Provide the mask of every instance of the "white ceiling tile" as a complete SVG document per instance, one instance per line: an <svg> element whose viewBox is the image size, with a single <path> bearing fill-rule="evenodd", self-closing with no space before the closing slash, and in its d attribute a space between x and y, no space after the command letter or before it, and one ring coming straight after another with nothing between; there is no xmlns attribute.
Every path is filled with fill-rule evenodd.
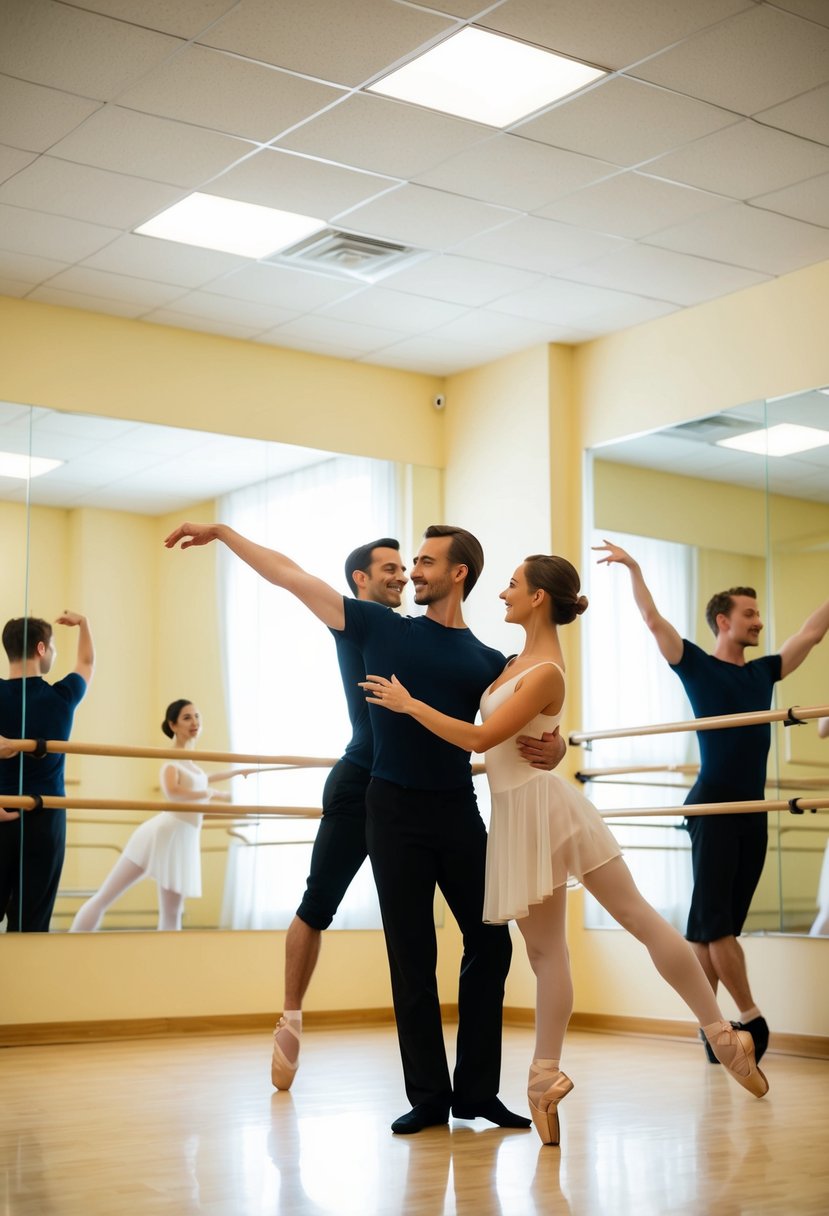
<svg viewBox="0 0 829 1216"><path fill-rule="evenodd" d="M294 311L271 305L264 305L203 292L190 292L177 298L175 310L187 316L204 317L213 320L228 320L231 324L254 327L263 330L282 323L295 315Z"/></svg>
<svg viewBox="0 0 829 1216"><path fill-rule="evenodd" d="M0 186L0 202L16 206L120 228L129 228L141 223L178 200L182 196L179 188L152 182L65 161L44 155Z"/></svg>
<svg viewBox="0 0 829 1216"><path fill-rule="evenodd" d="M775 6L823 25L829 26L829 8L824 0L774 0Z"/></svg>
<svg viewBox="0 0 829 1216"><path fill-rule="evenodd" d="M590 232L550 220L533 217L523 217L496 231L476 237L462 243L457 249L465 256L491 261L546 274L553 274L628 245L626 241L608 235Z"/></svg>
<svg viewBox="0 0 829 1216"><path fill-rule="evenodd" d="M554 5L547 0L510 0L478 20L478 24L504 32L569 56L601 66L619 69L680 40L714 22L747 7L751 0L695 0L691 5L685 0L615 0L611 5L604 0L555 0Z"/></svg>
<svg viewBox="0 0 829 1216"><path fill-rule="evenodd" d="M458 256L447 254L429 258L396 274L387 281L388 285L404 292L473 307L489 303L508 293L540 281L541 275L532 272Z"/></svg>
<svg viewBox="0 0 829 1216"><path fill-rule="evenodd" d="M295 313L305 312L333 302L359 290L359 282L334 278L264 262L260 262L238 270L211 285L211 293L287 309Z"/></svg>
<svg viewBox="0 0 829 1216"><path fill-rule="evenodd" d="M664 248L725 262L773 275L785 274L822 260L829 259L829 212L824 212L828 227L822 228L744 204L736 204L679 226L667 229L649 238L650 243Z"/></svg>
<svg viewBox="0 0 829 1216"><path fill-rule="evenodd" d="M353 8L339 0L282 0L277 6L270 0L246 0L200 38L200 42L321 79L352 86L362 83L402 57L454 27L456 22L440 16L383 0L359 0L359 21L355 22Z"/></svg>
<svg viewBox="0 0 829 1216"><path fill-rule="evenodd" d="M317 315L409 333L421 332L442 326L462 315L465 310L462 306L405 294L397 291L375 287L351 296L327 307Z"/></svg>
<svg viewBox="0 0 829 1216"><path fill-rule="evenodd" d="M353 361L363 354L363 350L357 345L341 345L327 338L318 338L288 334L281 327L258 334L254 340L259 343L286 349L299 350L328 357Z"/></svg>
<svg viewBox="0 0 829 1216"><path fill-rule="evenodd" d="M134 87L117 97L122 106L262 142L270 141L297 123L329 105L342 94L339 90L226 54L196 46L189 46L170 63L147 75Z"/></svg>
<svg viewBox="0 0 829 1216"><path fill-rule="evenodd" d="M781 104L759 112L753 117L760 122L829 146L829 83ZM829 4L825 9L829 14Z"/></svg>
<svg viewBox="0 0 829 1216"><path fill-rule="evenodd" d="M103 107L50 149L52 155L62 159L184 187L195 188L248 154L258 145L199 127L109 105Z"/></svg>
<svg viewBox="0 0 829 1216"><path fill-rule="evenodd" d="M35 152L44 151L95 111L100 103L5 76L0 76L0 142L19 148Z"/></svg>
<svg viewBox="0 0 829 1216"><path fill-rule="evenodd" d="M496 356L486 351L481 344L466 344L449 342L430 335L420 335L403 339L373 353L362 361L382 366L396 367L432 375L451 375L479 365Z"/></svg>
<svg viewBox="0 0 829 1216"><path fill-rule="evenodd" d="M651 175L679 181L737 199L744 199L795 183L829 170L829 149L792 135L749 120L745 120L732 127L705 137L686 147L657 159L647 167Z"/></svg>
<svg viewBox="0 0 829 1216"><path fill-rule="evenodd" d="M730 204L722 196L635 172L626 172L572 194L538 210L537 215L593 230L633 239L641 238L664 227Z"/></svg>
<svg viewBox="0 0 829 1216"><path fill-rule="evenodd" d="M510 134L500 134L451 158L417 178L418 183L524 211L534 211L551 200L618 172L618 166Z"/></svg>
<svg viewBox="0 0 829 1216"><path fill-rule="evenodd" d="M484 309L470 310L461 317L442 326L440 333L441 338L462 343L475 343L490 349L499 346L505 348L513 344L525 347L555 339L557 331L551 323L532 318L505 315Z"/></svg>
<svg viewBox="0 0 829 1216"><path fill-rule="evenodd" d="M18 252L70 263L97 251L120 234L117 229L99 226L77 220L0 204L0 247L12 252Z"/></svg>
<svg viewBox="0 0 829 1216"><path fill-rule="evenodd" d="M280 139L279 146L335 162L347 164L394 177L409 179L463 150L492 136L492 128L394 100L365 94L355 94Z"/></svg>
<svg viewBox="0 0 829 1216"><path fill-rule="evenodd" d="M428 249L440 250L456 243L471 234L483 232L509 220L513 213L486 204L414 185L408 185L392 191L381 198L355 209L341 218L341 224L350 230L386 238Z"/></svg>
<svg viewBox="0 0 829 1216"><path fill-rule="evenodd" d="M829 227L829 174L825 174L785 189L758 196L751 200L752 205L824 227Z"/></svg>
<svg viewBox="0 0 829 1216"><path fill-rule="evenodd" d="M237 5L238 0L72 0L73 6L98 13L143 27L187 39L194 38L211 24Z"/></svg>
<svg viewBox="0 0 829 1216"><path fill-rule="evenodd" d="M135 318L145 311L145 305L93 296L84 293L56 290L47 284L32 289L27 298L38 302L81 309L89 312L106 314L130 318Z"/></svg>
<svg viewBox="0 0 829 1216"><path fill-rule="evenodd" d="M394 329L360 324L331 317L317 313L297 318L280 326L280 331L287 337L306 338L315 341L330 341L338 347L347 348L365 353L397 340L401 334Z"/></svg>
<svg viewBox="0 0 829 1216"><path fill-rule="evenodd" d="M182 295L185 289L167 284L95 270L84 266L76 266L55 275L48 283L51 288L131 303L142 304L146 308L164 305Z"/></svg>
<svg viewBox="0 0 829 1216"><path fill-rule="evenodd" d="M97 269L193 288L201 286L222 275L237 268L250 265L249 259L234 255L150 237L132 234L116 234L118 238L106 247L86 258L84 265Z"/></svg>
<svg viewBox="0 0 829 1216"><path fill-rule="evenodd" d="M238 200L277 208L326 220L371 198L396 185L392 179L324 163L294 154L266 148L217 177L204 188L204 192Z"/></svg>
<svg viewBox="0 0 829 1216"><path fill-rule="evenodd" d="M32 290L32 283L6 278L0 270L0 295L3 295L14 298L23 298Z"/></svg>
<svg viewBox="0 0 829 1216"><path fill-rule="evenodd" d="M0 148L0 183L8 180L36 159L36 153L24 151L3 145Z"/></svg>
<svg viewBox="0 0 829 1216"><path fill-rule="evenodd" d="M635 245L570 271L567 276L577 281L595 284L643 295L681 305L689 306L745 288L766 280L767 276L749 270L650 246Z"/></svg>
<svg viewBox="0 0 829 1216"><path fill-rule="evenodd" d="M157 309L141 317L142 322L146 322L207 333L237 339L251 339L261 331L261 326L255 325L247 326L225 321L216 320L205 317L198 317L164 309Z"/></svg>
<svg viewBox="0 0 829 1216"><path fill-rule="evenodd" d="M610 79L578 97L520 125L517 129L519 135L552 145L573 150L622 166L638 164L737 122L735 115L689 97L624 77Z"/></svg>
<svg viewBox="0 0 829 1216"><path fill-rule="evenodd" d="M607 307L596 312L584 324L592 333L599 335L633 327L668 315L679 310L680 305L658 300L634 296L625 293L617 292L618 301L608 303Z"/></svg>
<svg viewBox="0 0 829 1216"><path fill-rule="evenodd" d="M543 281L537 285L504 297L493 304L491 310L553 323L563 326L579 324L592 329L594 320L598 318L605 326L613 316L619 317L621 325L627 323L627 318L633 316L639 319L628 323L635 324L675 310L675 306L666 302L643 298L636 295L559 279Z"/></svg>
<svg viewBox="0 0 829 1216"><path fill-rule="evenodd" d="M6 0L0 8L0 71L19 78L90 98L107 101L160 64L182 45L179 40L49 0Z"/></svg>
<svg viewBox="0 0 829 1216"><path fill-rule="evenodd" d="M633 70L633 75L671 88L745 115L751 115L824 83L829 79L829 31L767 4L751 8L675 47L666 50Z"/></svg>
<svg viewBox="0 0 829 1216"><path fill-rule="evenodd" d="M480 13L485 13L492 7L491 3L487 3L482 0L418 0L418 7L435 10L460 18L471 18Z"/></svg>

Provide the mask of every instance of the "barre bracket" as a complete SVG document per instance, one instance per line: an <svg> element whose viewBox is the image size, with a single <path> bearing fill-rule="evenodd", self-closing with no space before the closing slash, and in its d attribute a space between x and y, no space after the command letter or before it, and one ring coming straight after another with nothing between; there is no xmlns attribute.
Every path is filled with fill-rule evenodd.
<svg viewBox="0 0 829 1216"><path fill-rule="evenodd" d="M48 754L47 747L47 741L44 739L35 739L35 747L31 753L28 753L35 759L42 759Z"/></svg>
<svg viewBox="0 0 829 1216"><path fill-rule="evenodd" d="M793 711L794 707L789 707L787 711L787 716L783 721L784 728L794 725L803 725L807 724L807 720L796 716Z"/></svg>

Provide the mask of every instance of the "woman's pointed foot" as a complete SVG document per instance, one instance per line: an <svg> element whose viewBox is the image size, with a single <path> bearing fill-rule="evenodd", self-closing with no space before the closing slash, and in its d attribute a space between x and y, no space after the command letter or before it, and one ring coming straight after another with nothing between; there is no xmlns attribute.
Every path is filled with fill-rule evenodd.
<svg viewBox="0 0 829 1216"><path fill-rule="evenodd" d="M722 1021L703 1028L706 1038L718 1060L735 1081L755 1096L762 1097L768 1092L769 1086L768 1080L757 1065L753 1038L749 1032L733 1026L730 1022Z"/></svg>
<svg viewBox="0 0 829 1216"><path fill-rule="evenodd" d="M273 1051L271 1067L271 1078L273 1086L279 1090L288 1090L295 1079L299 1064L299 1050L301 1039L301 1031L297 1023L282 1016L279 1021L273 1035ZM286 1054L284 1047L288 1048L290 1055ZM295 1040L295 1044L291 1042L291 1037Z"/></svg>
<svg viewBox="0 0 829 1216"><path fill-rule="evenodd" d="M558 1145L560 1141L560 1126L558 1114L558 1103L574 1088L572 1080L558 1068L557 1061L536 1058L531 1064L528 1089L528 1101L533 1122L543 1144L548 1145Z"/></svg>

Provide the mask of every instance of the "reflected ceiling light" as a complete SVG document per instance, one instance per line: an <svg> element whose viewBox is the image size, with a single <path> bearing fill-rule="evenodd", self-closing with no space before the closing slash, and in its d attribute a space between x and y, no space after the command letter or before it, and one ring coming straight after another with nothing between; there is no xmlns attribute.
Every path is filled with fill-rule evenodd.
<svg viewBox="0 0 829 1216"><path fill-rule="evenodd" d="M792 424L783 423L764 429L756 430L734 437L718 441L718 446L728 447L752 453L778 457L790 455L824 446L829 444L829 431Z"/></svg>
<svg viewBox="0 0 829 1216"><path fill-rule="evenodd" d="M405 101L496 127L506 127L607 74L602 70L513 39L475 28L468 27L369 87L368 91Z"/></svg>
<svg viewBox="0 0 829 1216"><path fill-rule="evenodd" d="M253 258L260 258L284 248L324 228L325 222L316 218L196 192L135 229L135 233Z"/></svg>
<svg viewBox="0 0 829 1216"><path fill-rule="evenodd" d="M44 474L63 464L63 461L38 457L31 457L25 454L0 452L0 477L27 481Z"/></svg>

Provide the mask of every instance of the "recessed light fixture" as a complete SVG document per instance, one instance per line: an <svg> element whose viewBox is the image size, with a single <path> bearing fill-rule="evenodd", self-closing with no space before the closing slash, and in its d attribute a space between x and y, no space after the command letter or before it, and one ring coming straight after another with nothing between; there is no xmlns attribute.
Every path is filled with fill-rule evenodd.
<svg viewBox="0 0 829 1216"><path fill-rule="evenodd" d="M778 457L790 455L820 447L829 444L829 431L793 424L776 424L768 429L759 429L741 435L718 441L718 446L728 447L752 453Z"/></svg>
<svg viewBox="0 0 829 1216"><path fill-rule="evenodd" d="M368 87L368 91L402 100L496 127L506 127L607 74L602 70L511 38L468 26L421 56Z"/></svg>
<svg viewBox="0 0 829 1216"><path fill-rule="evenodd" d="M324 228L326 223L319 219L258 205L195 192L136 229L135 233L254 258L260 258L280 250Z"/></svg>
<svg viewBox="0 0 829 1216"><path fill-rule="evenodd" d="M64 461L39 457L31 457L25 454L0 452L0 478L7 478L27 481L44 474L63 464Z"/></svg>

